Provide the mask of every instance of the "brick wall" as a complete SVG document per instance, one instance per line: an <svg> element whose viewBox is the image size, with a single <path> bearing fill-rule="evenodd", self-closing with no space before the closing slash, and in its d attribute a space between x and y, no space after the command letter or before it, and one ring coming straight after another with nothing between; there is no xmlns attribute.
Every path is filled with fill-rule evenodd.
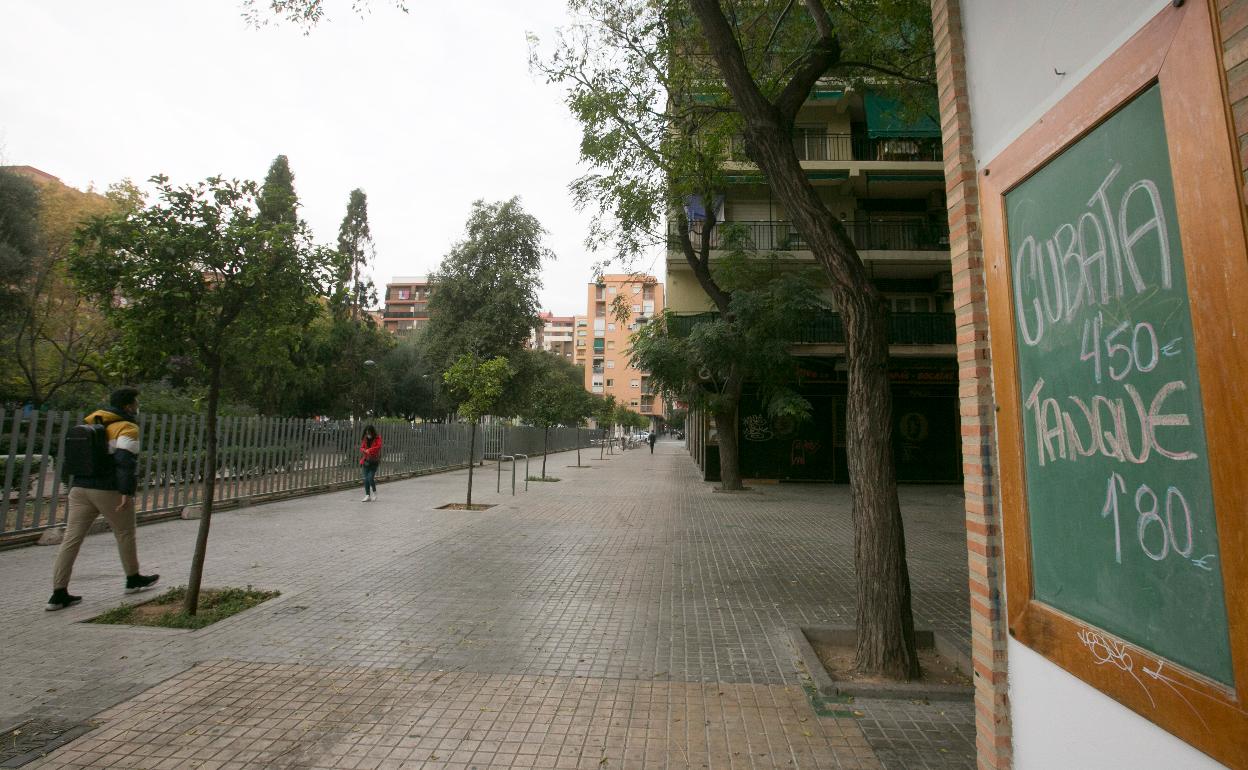
<svg viewBox="0 0 1248 770"><path fill-rule="evenodd" d="M1239 152L1241 180L1244 199L1248 199L1248 121L1248 0L1215 0L1212 14L1218 23L1223 53L1223 66L1226 73L1229 101L1231 106L1235 136Z"/></svg>
<svg viewBox="0 0 1248 770"><path fill-rule="evenodd" d="M976 740L979 767L995 770L1011 767L1012 749L1008 700L1002 540L994 473L994 418L978 190L967 89L960 0L931 0L944 151L954 296L967 536L976 710Z"/></svg>

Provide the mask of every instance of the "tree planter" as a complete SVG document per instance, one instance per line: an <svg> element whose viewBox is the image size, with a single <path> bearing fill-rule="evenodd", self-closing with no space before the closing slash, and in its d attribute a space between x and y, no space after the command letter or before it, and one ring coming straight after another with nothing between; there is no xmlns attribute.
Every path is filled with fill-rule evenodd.
<svg viewBox="0 0 1248 770"><path fill-rule="evenodd" d="M885 680L878 678L851 678L828 670L818 652L823 652L826 658L842 650L844 658L852 665L857 638L857 629L850 627L823 626L793 628L790 637L798 657L820 695L828 696L915 700L972 701L974 697L970 660L944 638L929 630L915 630L916 646L924 665L923 675L918 680L906 681Z"/></svg>

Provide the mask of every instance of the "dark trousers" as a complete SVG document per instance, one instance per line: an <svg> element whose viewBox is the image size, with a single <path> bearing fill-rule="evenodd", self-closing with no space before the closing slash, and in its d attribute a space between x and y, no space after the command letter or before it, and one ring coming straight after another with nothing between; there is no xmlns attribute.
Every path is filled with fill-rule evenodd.
<svg viewBox="0 0 1248 770"><path fill-rule="evenodd" d="M364 489L366 495L376 492L376 483L375 478L378 468L378 463L366 463L363 467Z"/></svg>

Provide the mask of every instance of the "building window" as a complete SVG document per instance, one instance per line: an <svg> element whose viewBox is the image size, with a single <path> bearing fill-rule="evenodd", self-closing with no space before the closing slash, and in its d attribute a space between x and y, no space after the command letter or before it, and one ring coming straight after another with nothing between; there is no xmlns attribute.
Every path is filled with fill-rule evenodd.
<svg viewBox="0 0 1248 770"><path fill-rule="evenodd" d="M613 387L614 383L613 379L608 378L607 380L606 378L606 386L609 387Z"/></svg>
<svg viewBox="0 0 1248 770"><path fill-rule="evenodd" d="M641 287L639 286L633 286L632 289L632 293L635 295L640 293L641 291Z"/></svg>
<svg viewBox="0 0 1248 770"><path fill-rule="evenodd" d="M629 402L632 407L638 407L641 403L637 400L633 400Z"/></svg>
<svg viewBox="0 0 1248 770"><path fill-rule="evenodd" d="M617 288L613 286L607 288L608 295L612 295L616 294L617 290Z"/></svg>
<svg viewBox="0 0 1248 770"><path fill-rule="evenodd" d="M631 306L631 311L634 313L639 313L642 306L635 304Z"/></svg>
<svg viewBox="0 0 1248 770"><path fill-rule="evenodd" d="M613 360L607 360L606 363L606 368L611 369L615 368L615 361Z"/></svg>
<svg viewBox="0 0 1248 770"><path fill-rule="evenodd" d="M607 340L607 348L610 349L614 349L615 347L615 341L613 340Z"/></svg>
<svg viewBox="0 0 1248 770"><path fill-rule="evenodd" d="M406 300L410 299L410 290L401 288L397 290L398 299L402 300Z"/></svg>
<svg viewBox="0 0 1248 770"><path fill-rule="evenodd" d="M608 323L607 326L607 331L611 331L612 332L616 331L616 324L614 323Z"/></svg>
<svg viewBox="0 0 1248 770"><path fill-rule="evenodd" d="M886 297L891 312L903 313L908 312L935 312L935 298L928 295L892 295Z"/></svg>
<svg viewBox="0 0 1248 770"><path fill-rule="evenodd" d="M630 381L630 387L635 388L639 388L640 386L640 381L636 379L634 379Z"/></svg>

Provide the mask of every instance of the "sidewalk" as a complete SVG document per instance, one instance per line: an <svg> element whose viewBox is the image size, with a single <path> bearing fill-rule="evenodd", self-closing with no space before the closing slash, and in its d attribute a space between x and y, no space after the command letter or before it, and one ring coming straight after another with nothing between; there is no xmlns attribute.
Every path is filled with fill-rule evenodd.
<svg viewBox="0 0 1248 770"><path fill-rule="evenodd" d="M493 465L477 470L473 501L499 504L486 512L438 511L435 506L464 499L466 471L382 484L378 503L361 504L359 492L329 494L240 509L214 518L204 585L279 588L281 598L199 632L84 625L79 622L123 601L112 535L91 536L84 545L71 587L85 602L61 613L43 613L54 548L0 551L0 727L34 717L99 725L32 767L447 767L726 767L974 767L972 705L857 701L853 717L819 717L805 694L787 633L793 625L852 624L853 592L848 487L807 485L760 486L750 494L721 495L699 480L681 443L660 441L654 455L641 448L599 462L596 451L582 454L591 469L572 469L576 453L551 456L547 471L562 483L531 483L528 493L496 495ZM910 487L902 489L917 625L945 630L969 652L965 542L957 487ZM170 521L138 530L144 570L162 572L164 585L183 584L197 522Z"/></svg>

